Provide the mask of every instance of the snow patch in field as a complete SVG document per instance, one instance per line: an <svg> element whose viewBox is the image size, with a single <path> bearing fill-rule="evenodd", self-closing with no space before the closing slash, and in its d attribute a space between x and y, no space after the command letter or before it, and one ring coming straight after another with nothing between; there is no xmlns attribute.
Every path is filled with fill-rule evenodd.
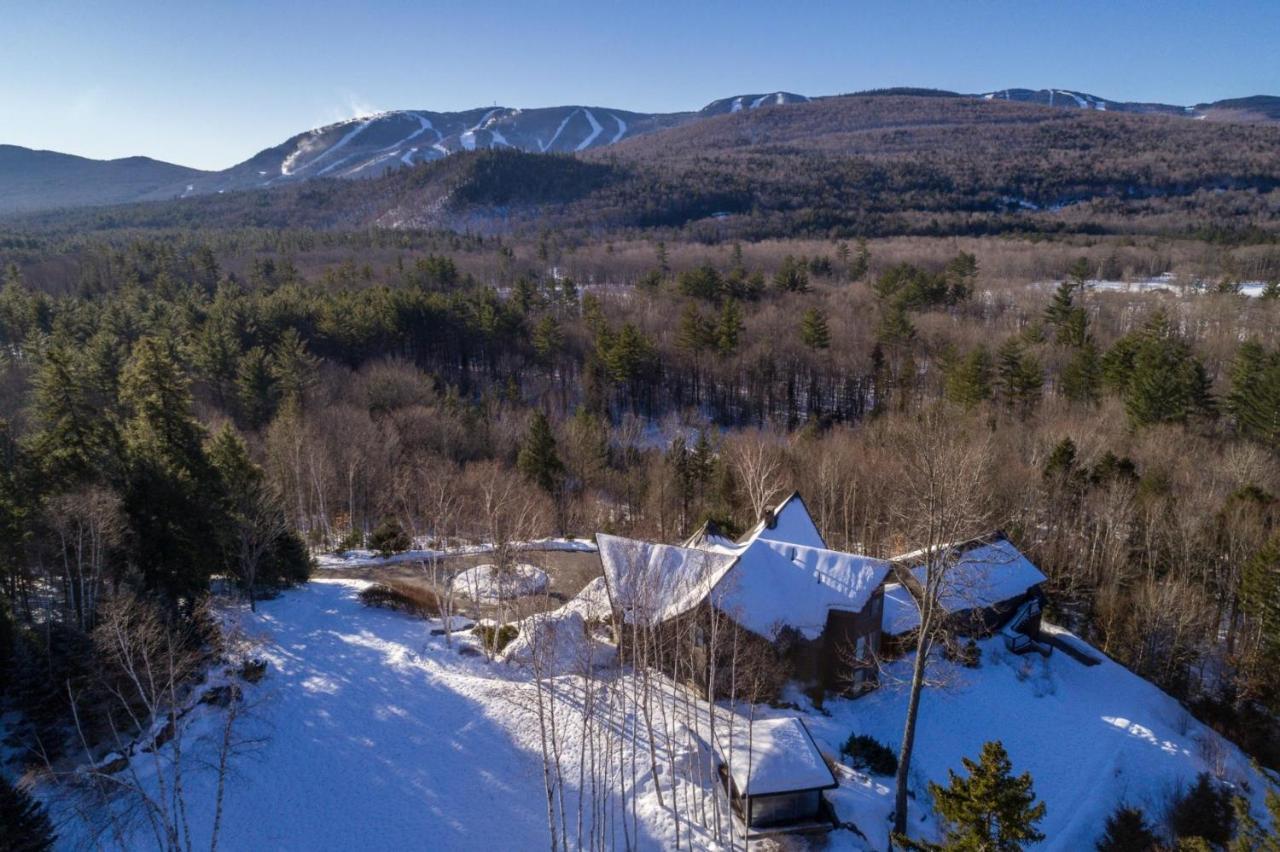
<svg viewBox="0 0 1280 852"><path fill-rule="evenodd" d="M451 588L455 595L463 595L479 603L496 604L519 597L545 592L549 585L548 575L541 568L525 563L519 563L504 571L494 564L483 564L464 571L452 580Z"/></svg>

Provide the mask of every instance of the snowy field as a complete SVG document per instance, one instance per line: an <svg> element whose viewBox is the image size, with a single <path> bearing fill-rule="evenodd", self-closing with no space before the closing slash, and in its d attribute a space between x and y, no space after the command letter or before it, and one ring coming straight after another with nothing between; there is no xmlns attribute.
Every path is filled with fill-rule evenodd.
<svg viewBox="0 0 1280 852"><path fill-rule="evenodd" d="M219 847L226 850L539 849L548 845L547 812L533 677L524 665L481 657L474 638L431 636L432 623L361 605L356 595L365 583L353 580L317 580L240 615L270 665L266 678L245 688L248 713L241 733L262 743L233 760ZM948 688L925 691L913 776L912 834L930 833L933 824L924 814L926 780L941 780L989 739L1002 739L1017 771L1029 770L1047 807L1044 849L1090 849L1107 813L1122 799L1158 815L1167 790L1207 769L1235 782L1248 779L1259 810L1261 784L1241 754L1191 718L1175 701L1110 661L1089 669L1064 655L1013 657L995 640L983 642L981 668L957 670ZM822 712L795 697L821 751L832 757L851 732L867 733L896 747L902 726L905 690L889 683L859 700L830 701ZM841 820L857 823L867 840L848 830L834 831L825 842L830 849L885 849L893 782L837 767L841 787L828 793ZM698 798L687 784L658 804L651 775L642 772L636 784L634 848L672 848L673 803L686 815ZM206 770L186 778L195 844L204 846L212 821L214 775ZM571 755L580 697L569 678L559 678L561 725ZM689 757L687 730L662 742L658 779ZM687 823L680 828L682 847L715 848L713 834ZM578 795L579 766L565 766L570 808ZM582 630L582 603L568 606L563 626ZM64 823L61 848L83 846L85 837ZM197 756L212 745L189 735L185 748ZM796 716L796 711L756 708L760 717ZM218 725L211 715L204 734L213 740ZM126 845L148 849L144 832ZM889 677L906 673L905 660L892 666ZM624 715L612 720L624 730L635 720ZM621 828L604 835L622 847ZM679 692L668 688L659 692L675 703ZM528 658L516 642L509 656Z"/></svg>
<svg viewBox="0 0 1280 852"><path fill-rule="evenodd" d="M1140 293L1161 292L1182 295L1198 295L1216 291L1212 283L1181 277L1167 272L1157 276L1128 280L1094 279L1086 280L1085 291L1127 293L1136 294ZM1262 296L1267 286L1264 281L1248 281L1237 284L1236 291L1239 295L1251 298L1258 298ZM1031 285L1037 289L1052 291L1058 287L1061 281L1042 281Z"/></svg>

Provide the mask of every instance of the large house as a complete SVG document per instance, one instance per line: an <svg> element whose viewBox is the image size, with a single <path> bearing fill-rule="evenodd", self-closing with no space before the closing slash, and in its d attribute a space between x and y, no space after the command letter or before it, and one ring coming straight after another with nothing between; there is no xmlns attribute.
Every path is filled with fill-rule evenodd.
<svg viewBox="0 0 1280 852"><path fill-rule="evenodd" d="M640 623L675 631L688 628L696 644L707 645L703 623L711 612L723 616L749 636L774 648L785 679L797 680L821 691L860 691L875 684L874 652L879 648L884 583L892 567L888 561L828 549L798 493L768 513L747 535L737 542L706 526L682 546L660 545L601 534L596 537L616 620L623 625ZM690 678L704 686L713 660L703 656Z"/></svg>
<svg viewBox="0 0 1280 852"><path fill-rule="evenodd" d="M706 627L712 614L726 618L759 649L770 648L781 680L796 680L814 693L859 693L876 685L876 662L884 633L901 641L919 624L911 586L925 582L924 552L908 553L889 561L829 549L798 492L768 512L748 534L735 541L709 522L681 545L665 545L601 534L596 538L611 604L624 645L628 625L645 625L673 636L688 637L693 647L680 661L667 657L653 661L682 678L704 687L718 670ZM952 583L941 594L950 629L960 634L984 635L1005 627L1012 650L1042 649L1018 639L1038 635L1043 576L1001 533L949 546ZM657 645L668 649L681 643L663 641Z"/></svg>

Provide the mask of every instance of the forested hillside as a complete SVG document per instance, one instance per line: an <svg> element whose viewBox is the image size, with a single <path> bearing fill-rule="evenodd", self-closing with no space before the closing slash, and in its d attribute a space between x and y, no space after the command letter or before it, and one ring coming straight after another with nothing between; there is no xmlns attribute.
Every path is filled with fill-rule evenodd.
<svg viewBox="0 0 1280 852"><path fill-rule="evenodd" d="M1061 109L1016 102L895 92L841 97L722 114L579 153L545 154L508 149L465 151L368 180L327 179L150 204L39 214L22 219L22 228L64 232L123 227L182 227L443 228L469 233L534 235L546 228L593 236L662 231L672 238L749 239L803 235L826 237L1056 233L1140 233L1237 239L1276 231L1280 126L1193 120L1161 115Z"/></svg>

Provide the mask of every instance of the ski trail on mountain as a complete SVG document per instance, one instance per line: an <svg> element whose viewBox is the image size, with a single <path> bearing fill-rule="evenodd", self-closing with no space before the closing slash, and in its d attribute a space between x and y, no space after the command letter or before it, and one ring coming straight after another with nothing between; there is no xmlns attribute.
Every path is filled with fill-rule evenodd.
<svg viewBox="0 0 1280 852"><path fill-rule="evenodd" d="M549 141L544 145L539 141L539 146L541 151L546 152L556 141L570 120L576 115L579 110L575 109L566 115Z"/></svg>
<svg viewBox="0 0 1280 852"><path fill-rule="evenodd" d="M609 144L617 143L627 131L627 123L621 118L615 114L609 114L618 124L618 131L611 139Z"/></svg>
<svg viewBox="0 0 1280 852"><path fill-rule="evenodd" d="M344 147L363 131L375 120L376 116L362 120L353 130L346 134L334 144L303 166L303 168L313 167L319 162L329 157L336 151ZM282 174L288 175L293 173L290 168L294 159L305 152L304 146L300 145L298 150L282 164ZM324 174L335 166L330 166L319 173Z"/></svg>
<svg viewBox="0 0 1280 852"><path fill-rule="evenodd" d="M592 127L592 132L576 147L575 151L581 151L589 147L600 134L603 129L602 125L597 121L589 109L584 109L583 113Z"/></svg>

